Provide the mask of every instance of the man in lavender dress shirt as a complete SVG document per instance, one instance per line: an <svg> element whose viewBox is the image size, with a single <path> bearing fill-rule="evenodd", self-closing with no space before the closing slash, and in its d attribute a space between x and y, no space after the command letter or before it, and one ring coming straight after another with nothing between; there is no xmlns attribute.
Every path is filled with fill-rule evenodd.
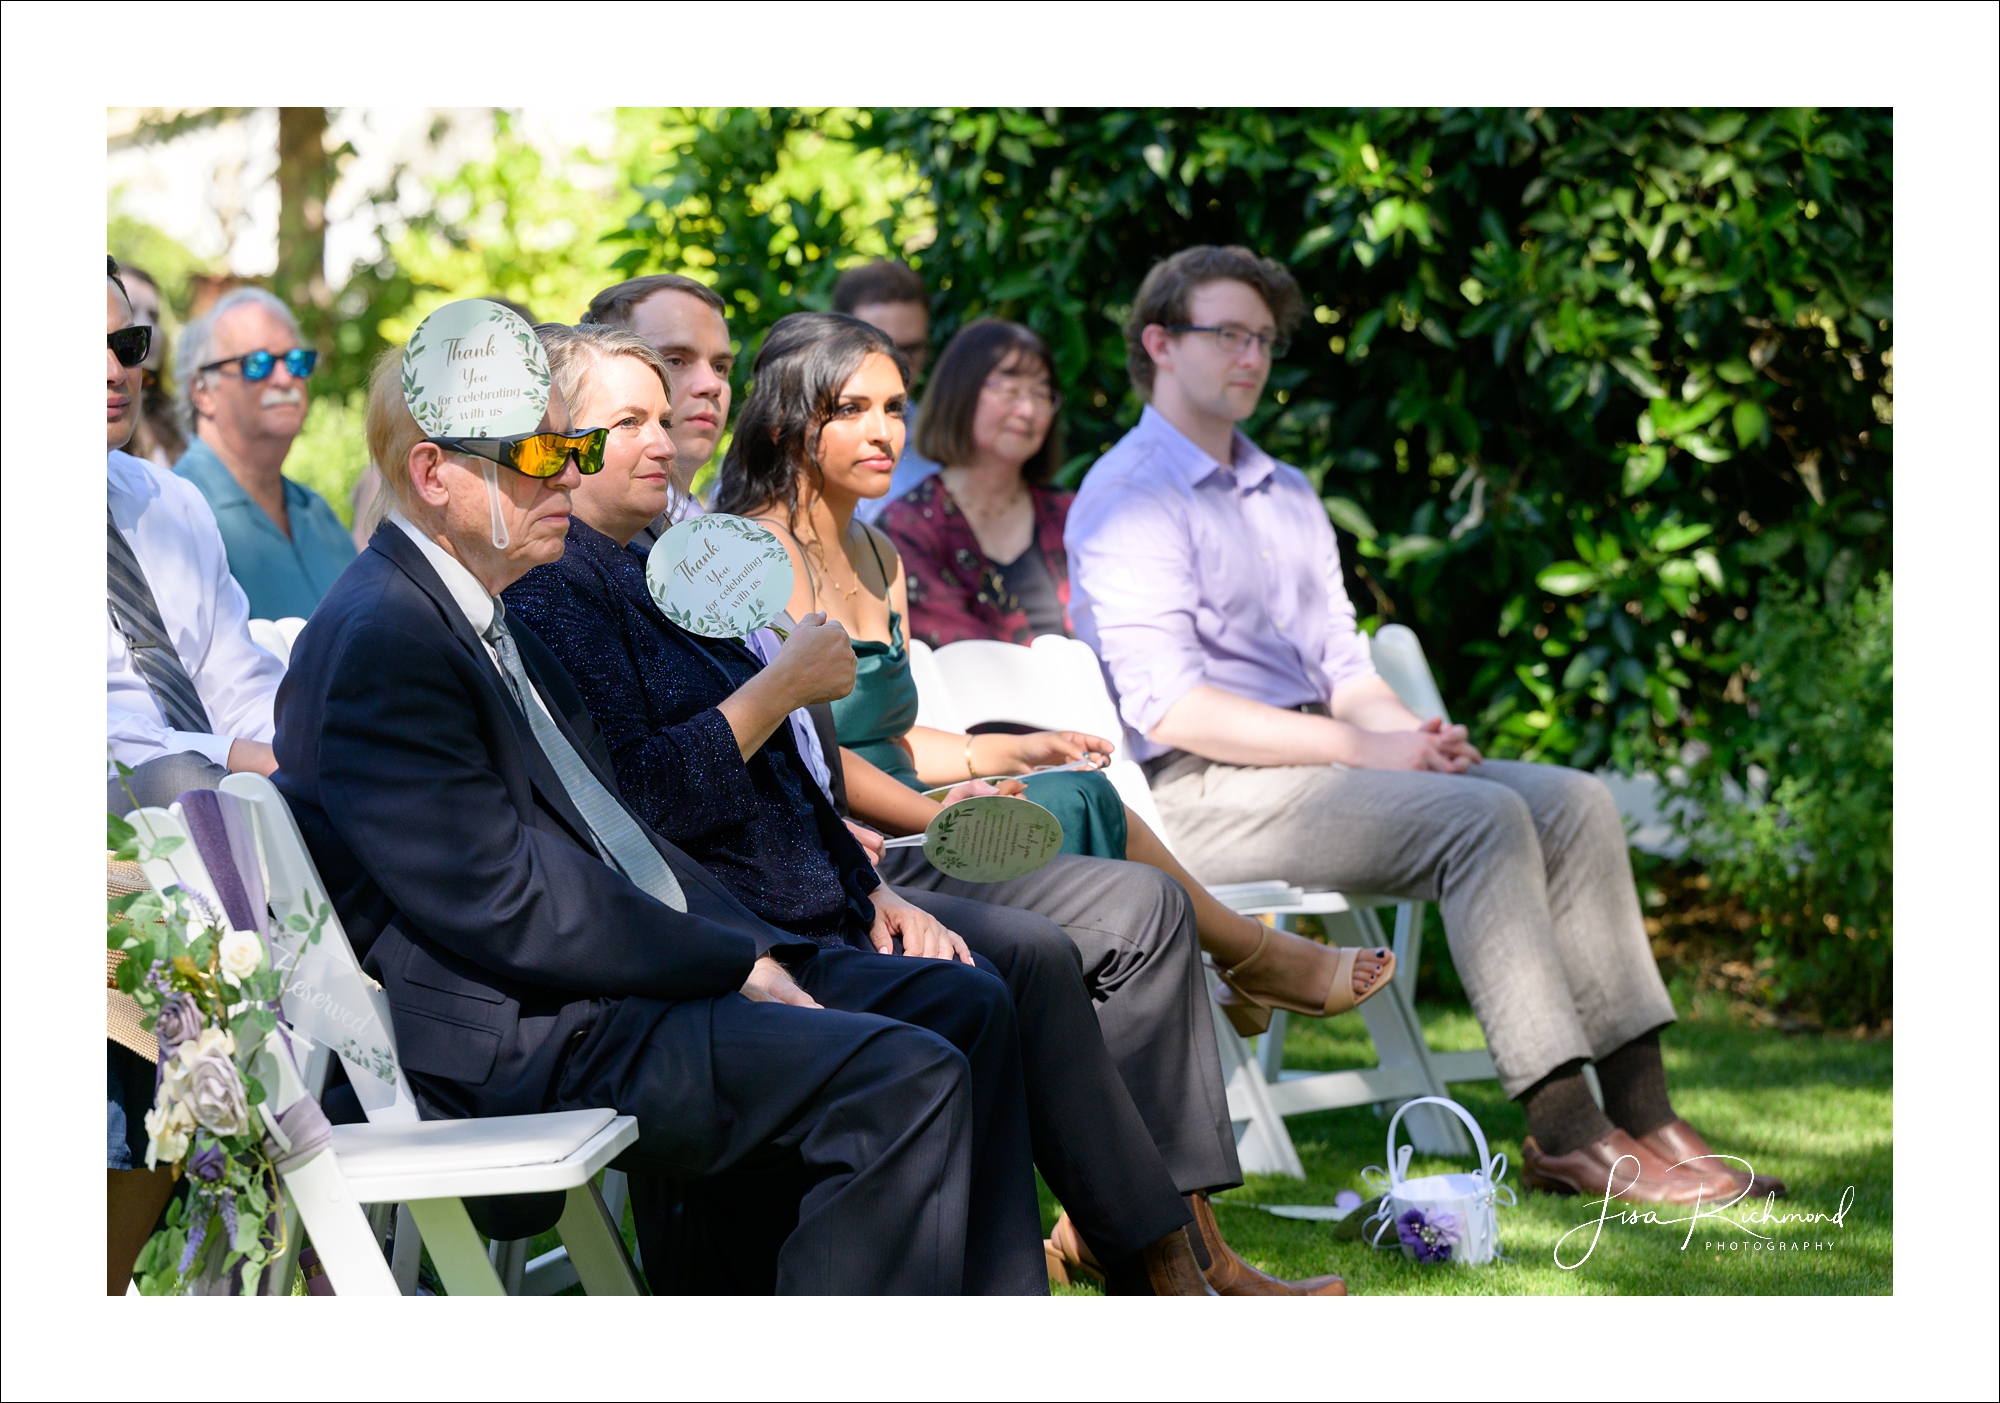
<svg viewBox="0 0 2000 1403"><path fill-rule="evenodd" d="M1452 955L1489 1040L1505 1092L1523 1101L1531 1133L1524 1148L1529 1186L1602 1195L1619 1156L1633 1156L1616 1175L1628 1199L1684 1202L1703 1189L1711 1202L1750 1180L1713 1162L1675 1167L1707 1149L1669 1104L1657 1036L1675 1017L1644 932L1621 822L1608 790L1593 777L1557 766L1484 760L1461 726L1419 721L1375 672L1345 589L1335 536L1317 493L1301 471L1270 458L1235 427L1251 413L1304 303L1285 268L1243 248L1191 247L1156 265L1139 291L1126 330L1129 373L1146 406L1138 425L1093 466L1070 510L1066 533L1076 631L1102 658L1177 853L1205 883L1281 878L1310 888L1373 892L1440 902ZM1581 1074L1595 1062L1606 1101L1600 1111Z"/></svg>

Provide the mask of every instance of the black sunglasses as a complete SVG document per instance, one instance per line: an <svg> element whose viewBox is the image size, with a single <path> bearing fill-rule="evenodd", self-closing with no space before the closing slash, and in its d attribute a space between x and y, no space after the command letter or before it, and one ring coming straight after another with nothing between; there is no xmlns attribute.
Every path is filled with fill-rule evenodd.
<svg viewBox="0 0 2000 1403"><path fill-rule="evenodd" d="M608 429L600 428L569 434L542 431L502 438L428 437L425 442L456 452L481 457L532 478L547 479L559 476L573 457L582 475L593 475L603 468Z"/></svg>
<svg viewBox="0 0 2000 1403"><path fill-rule="evenodd" d="M140 365L149 354L152 328L144 325L135 325L108 333L107 339L109 348L123 367L130 368Z"/></svg>
<svg viewBox="0 0 2000 1403"><path fill-rule="evenodd" d="M281 354L260 350L206 364L198 368L201 374L232 364L239 364L242 378L247 381L256 382L269 378L280 359L293 379L304 379L310 376L316 364L317 351L309 348L295 348Z"/></svg>

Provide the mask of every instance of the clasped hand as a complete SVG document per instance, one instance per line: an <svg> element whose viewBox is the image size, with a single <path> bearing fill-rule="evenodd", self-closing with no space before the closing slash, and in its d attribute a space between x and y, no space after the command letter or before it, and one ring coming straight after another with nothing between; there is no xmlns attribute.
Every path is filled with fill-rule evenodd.
<svg viewBox="0 0 2000 1403"><path fill-rule="evenodd" d="M1423 771L1458 774L1483 761L1483 755L1469 742L1467 726L1443 723L1441 718L1434 717L1420 723L1416 730L1380 732L1360 731L1358 762L1362 768Z"/></svg>

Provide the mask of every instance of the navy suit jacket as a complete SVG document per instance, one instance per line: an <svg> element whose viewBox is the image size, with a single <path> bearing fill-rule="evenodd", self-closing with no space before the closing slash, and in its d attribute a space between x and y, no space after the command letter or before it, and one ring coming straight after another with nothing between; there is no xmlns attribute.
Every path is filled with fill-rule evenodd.
<svg viewBox="0 0 2000 1403"><path fill-rule="evenodd" d="M758 919L697 864L634 818L671 866L689 900L685 914L658 902L604 862L494 663L424 554L392 523L385 523L317 608L297 640L277 700L276 783L290 804L337 912L366 969L385 985L393 1010L399 1056L427 1115L491 1115L536 1112L552 1101L566 1052L620 999L680 1001L718 997L739 990L759 954L788 961L811 957L813 945ZM566 672L529 630L511 629L528 673L562 729L611 793L618 793L609 759ZM706 1064L682 1072L704 1078Z"/></svg>

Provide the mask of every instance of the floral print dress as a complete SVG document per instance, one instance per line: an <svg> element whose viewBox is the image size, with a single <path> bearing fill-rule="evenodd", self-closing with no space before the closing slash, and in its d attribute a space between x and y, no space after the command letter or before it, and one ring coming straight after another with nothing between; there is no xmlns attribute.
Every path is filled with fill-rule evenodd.
<svg viewBox="0 0 2000 1403"><path fill-rule="evenodd" d="M965 639L986 639L1029 645L1036 633L1020 600L1009 589L999 567L983 553L967 521L938 476L933 476L890 505L877 520L900 552L907 581L910 635L936 648ZM1068 615L1071 589L1062 535L1073 493L1032 485L1029 490L1035 521L1032 549L1040 549L1062 606L1064 630L1073 634Z"/></svg>

